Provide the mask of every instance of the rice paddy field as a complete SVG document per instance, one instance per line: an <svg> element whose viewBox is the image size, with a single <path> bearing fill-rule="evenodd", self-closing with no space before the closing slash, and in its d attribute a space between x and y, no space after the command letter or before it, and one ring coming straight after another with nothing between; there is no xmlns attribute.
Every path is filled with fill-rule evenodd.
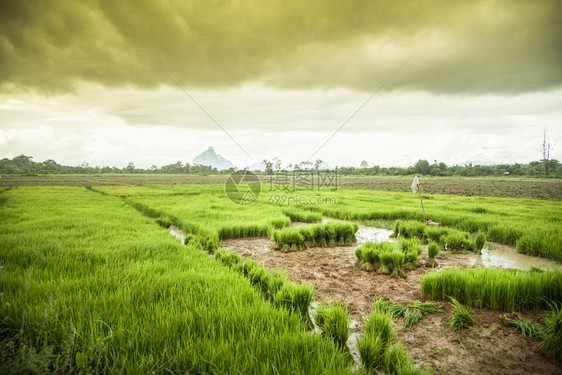
<svg viewBox="0 0 562 375"><path fill-rule="evenodd" d="M562 373L559 348L562 295L562 202L554 200L423 194L427 218L443 224L443 233L421 231L418 237L399 231L392 236L362 239L361 232L392 233L398 219L406 229L424 221L418 196L411 193L353 188L297 192L300 204L290 204L264 188L254 204L238 205L229 200L222 185L184 185L96 186L20 186L0 188L0 373L189 373L206 374L487 373ZM543 262L543 269L506 270L467 263L462 256L481 257L494 251L494 246L503 246L514 254ZM523 336L510 320L525 328L533 326L534 337ZM170 234L170 229L181 234L182 242ZM462 239L458 248L452 245L457 237ZM478 248L484 234L488 243Z"/></svg>

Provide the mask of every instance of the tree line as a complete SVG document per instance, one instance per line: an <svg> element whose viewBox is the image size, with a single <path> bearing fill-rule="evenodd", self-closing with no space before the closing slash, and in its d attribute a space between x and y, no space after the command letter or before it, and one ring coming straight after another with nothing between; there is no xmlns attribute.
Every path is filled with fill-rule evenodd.
<svg viewBox="0 0 562 375"><path fill-rule="evenodd" d="M545 176L556 178L562 178L562 164L556 159L533 161L527 164L474 165L470 164L449 166L442 162L435 161L432 165L426 160L419 159L414 165L407 167L383 167L363 161L359 167L337 167L338 175L396 176L402 176L414 174L432 176L464 176L468 177L485 176L500 176L507 175L537 177ZM166 174L229 174L237 170L237 167L219 171L214 167L178 162L159 167L154 165L146 169L138 168L131 162L123 168L104 166L90 166L87 162L77 166L70 166L62 165L51 159L40 162L33 161L33 157L22 154L11 159L7 158L0 160L0 174L9 174L35 175L44 174ZM283 168L280 159L276 158L271 162L264 160L265 174L271 174L282 171L286 172L295 169L317 170L322 168L322 161L296 163Z"/></svg>

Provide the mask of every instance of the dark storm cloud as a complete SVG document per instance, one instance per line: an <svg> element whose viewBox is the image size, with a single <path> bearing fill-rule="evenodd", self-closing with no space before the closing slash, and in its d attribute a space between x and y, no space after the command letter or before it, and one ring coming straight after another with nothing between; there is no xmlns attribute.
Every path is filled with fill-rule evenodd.
<svg viewBox="0 0 562 375"><path fill-rule="evenodd" d="M282 88L327 88L340 87L371 91L401 63L414 53L414 59L389 88L460 94L485 93L517 93L552 89L562 85L562 21L562 2L541 0L399 1L196 1L22 1L0 0L0 85L5 92L36 91L44 93L58 93L71 91L82 82L98 83L107 87L129 86L147 88L172 84L151 59L159 60L180 83L190 88L218 88L232 86L251 81Z"/></svg>

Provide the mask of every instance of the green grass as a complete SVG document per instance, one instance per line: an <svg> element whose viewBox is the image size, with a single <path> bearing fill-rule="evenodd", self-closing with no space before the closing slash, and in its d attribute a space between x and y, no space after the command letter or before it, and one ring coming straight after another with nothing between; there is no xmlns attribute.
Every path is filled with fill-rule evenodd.
<svg viewBox="0 0 562 375"><path fill-rule="evenodd" d="M470 327L474 325L474 320L467 311L455 298L451 297L450 299L453 305L455 311L452 316L450 321L449 328L454 331L459 331Z"/></svg>
<svg viewBox="0 0 562 375"><path fill-rule="evenodd" d="M530 272L489 268L465 269L460 270L454 268L423 275L420 281L420 286L422 294L425 298L446 300L450 296L455 298L462 303L477 307L482 307L509 312L514 311L534 311L548 307L548 302L562 303L562 271Z"/></svg>
<svg viewBox="0 0 562 375"><path fill-rule="evenodd" d="M328 338L334 341L339 348L346 348L346 343L349 337L349 324L350 318L346 307L339 302L327 305L325 304L320 304L317 308L314 314L314 321L321 331L323 336Z"/></svg>
<svg viewBox="0 0 562 375"><path fill-rule="evenodd" d="M120 199L77 188L18 188L3 192L4 199L0 208L0 263L4 268L1 272L0 349L0 372L129 373L247 373L251 374L284 373L350 373L347 357L331 342L306 332L307 326L300 317L300 311L310 293L291 289L286 283L275 295L299 295L293 300L277 299L281 308L273 308L260 291L263 276L249 269L246 277L238 271L227 267L193 246L183 246L162 228Z"/></svg>

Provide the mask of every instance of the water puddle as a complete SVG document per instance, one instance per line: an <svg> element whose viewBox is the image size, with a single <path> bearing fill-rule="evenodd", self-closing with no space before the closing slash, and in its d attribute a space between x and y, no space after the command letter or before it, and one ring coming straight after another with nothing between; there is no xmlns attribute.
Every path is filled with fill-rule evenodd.
<svg viewBox="0 0 562 375"><path fill-rule="evenodd" d="M461 260L474 267L483 266L488 268L493 267L509 269L516 269L528 271L532 268L538 268L544 270L562 270L562 264L553 261L549 259L526 255L518 252L514 247L507 245L489 242L483 247L481 255L471 253L465 254L450 254L449 257Z"/></svg>
<svg viewBox="0 0 562 375"><path fill-rule="evenodd" d="M175 237L183 244L185 239L186 235L181 229L174 226L171 226L168 228L170 233L171 234Z"/></svg>
<svg viewBox="0 0 562 375"><path fill-rule="evenodd" d="M362 245L368 242L375 242L379 243L384 242L394 242L394 239L389 237L393 234L393 231L385 229L372 227L363 227L362 225L356 233L357 245Z"/></svg>

